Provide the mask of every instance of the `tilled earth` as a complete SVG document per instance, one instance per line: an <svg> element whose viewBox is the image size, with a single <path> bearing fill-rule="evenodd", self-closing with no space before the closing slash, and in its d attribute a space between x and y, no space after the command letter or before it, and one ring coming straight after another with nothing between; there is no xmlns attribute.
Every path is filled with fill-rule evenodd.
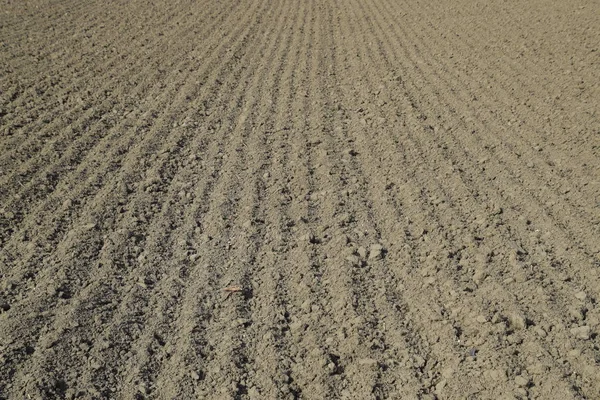
<svg viewBox="0 0 600 400"><path fill-rule="evenodd" d="M125 1L26 0L1 2L0 20L0 399L600 399L600 4L596 1L520 0L139 0Z"/></svg>

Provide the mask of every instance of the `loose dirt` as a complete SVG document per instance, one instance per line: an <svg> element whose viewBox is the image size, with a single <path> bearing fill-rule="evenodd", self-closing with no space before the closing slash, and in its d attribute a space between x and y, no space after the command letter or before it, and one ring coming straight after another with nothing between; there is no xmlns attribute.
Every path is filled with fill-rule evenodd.
<svg viewBox="0 0 600 400"><path fill-rule="evenodd" d="M600 389L600 4L594 1L440 0L232 0L118 1L31 0L2 2L0 17L0 399L599 399Z"/></svg>

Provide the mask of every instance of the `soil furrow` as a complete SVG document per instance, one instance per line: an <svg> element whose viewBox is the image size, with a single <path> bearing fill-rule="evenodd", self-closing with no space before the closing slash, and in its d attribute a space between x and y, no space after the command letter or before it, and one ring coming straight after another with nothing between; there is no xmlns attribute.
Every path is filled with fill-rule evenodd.
<svg viewBox="0 0 600 400"><path fill-rule="evenodd" d="M38 157L30 158L29 167L13 176L14 183L4 182L7 188L13 186L22 185L24 190L19 190L13 201L8 203L5 209L13 214L10 227L18 224L32 206L46 199L62 181L66 180L71 176L67 173L73 166L88 161L89 156L96 156L101 152L108 151L117 137L122 136L121 130L130 128L130 125L136 125L135 119L141 118L139 114L127 115L125 119L121 122L110 116L106 119L99 115L99 110L91 108L90 114L99 121L90 126L84 121L72 128L69 143L62 151L53 147L51 151L39 150L52 160L49 166ZM153 85L139 85L133 90L128 92L128 96L142 97L149 105L156 100L158 94L164 96L168 105L169 100L164 89L165 84L159 80ZM105 102L108 111L114 112L114 100L109 98ZM135 65L130 69L140 76L146 76L149 71L144 70L140 72ZM50 145L66 141L64 137L55 139ZM175 69L181 69L188 61L184 60ZM36 170L43 165L47 166L41 173ZM206 66L206 71L210 71L211 66L206 64L206 60L202 60ZM228 42L223 42L219 48L225 48ZM215 57L214 61L218 60L222 62L222 57ZM236 38L235 34L230 36L232 40ZM26 151L29 155L33 150ZM161 107L151 107L156 109Z"/></svg>
<svg viewBox="0 0 600 400"><path fill-rule="evenodd" d="M155 179L154 175L158 175L159 179L164 179L162 178L168 179L168 177L164 176L162 176L163 174L159 172L158 173L152 174L147 174L149 180ZM169 142L171 143L167 145L162 149L166 149L173 148L173 142ZM168 156L168 158L173 157L172 159L176 159L177 155L178 154L175 154L171 156ZM169 165L170 161L167 159L163 165ZM69 296L72 296L74 288L71 288L70 291ZM177 146L181 146L184 144L175 142L176 147ZM136 233L143 234L143 231L139 232L139 231ZM166 154L161 150L160 153L162 154ZM118 232L119 236L117 236L118 238L121 234L121 232ZM232 81L233 82L235 78L231 77ZM115 239L116 242L119 242L119 239ZM152 181L148 184L153 185ZM63 285L59 285L56 287L65 286ZM118 263L122 263L122 261L118 261ZM147 187L142 188L147 190ZM227 83L227 80L223 81ZM165 153L168 155L169 153L170 152ZM25 321L21 321L22 324ZM154 189L150 192L155 191ZM101 205L104 203L100 203ZM135 207L131 207L134 208L135 210ZM57 270L60 271L60 269ZM102 244L101 242L100 245Z"/></svg>
<svg viewBox="0 0 600 400"><path fill-rule="evenodd" d="M468 100L474 96L468 95L468 91L453 91L433 91L436 96L441 97L449 94L455 97L446 101L448 105L447 110L456 109L461 120L468 119L467 126L473 126L474 130L468 135L462 135L456 139L463 137L470 140L473 145L462 147L466 149L480 145L472 151L480 156L486 153L490 154L484 162L492 165L488 169L497 175L506 171L510 181L507 186L516 186L518 182L527 178L528 174L513 171L513 165L519 165L520 153L514 154L513 159L502 162L502 158L513 155L513 151L499 151L495 148L506 147L506 135L502 135L503 140L494 140L494 135L484 134L479 132L497 132L502 133L506 130L496 124L493 120L483 119L474 111L473 106L460 106L473 103ZM558 193L550 195L547 189L547 185L540 185L540 178L530 179L522 184L525 188L533 187L535 190L529 190L530 195L539 202L541 206L557 210L554 206L558 201ZM425 57L419 56L418 51L413 57L415 67L423 70L425 80L441 83L447 87L452 87L446 78L436 71L448 69L443 67L431 69L433 77L429 77L425 67L428 63L420 61L424 59L435 60L428 53ZM570 214L561 223L571 236L581 237L581 231L571 234L573 227L583 227L594 230L594 225L587 225L588 217ZM560 202L562 206L559 211L549 211L548 214L554 218L561 218L566 212L564 205L569 204L567 199ZM562 197L569 186L564 183L557 185ZM424 118L431 117L427 120L432 124L432 128L437 129L437 124L429 113L424 115ZM415 37L416 33L402 31L397 37L401 38L407 35ZM591 254L597 252L594 245L591 245ZM580 212L583 208L580 204L579 207L571 207ZM570 228L564 221L574 221ZM535 147L526 144L518 147L523 148ZM426 51L425 46L420 46L421 50ZM487 143L486 147L482 147L481 143ZM548 182L548 177L541 182ZM493 167L495 163L499 163L497 167ZM391 12L387 9L386 16ZM485 92L480 98L485 98ZM425 97L426 101L432 97ZM478 162L484 159L478 158ZM433 60L432 64L437 62ZM554 180L562 180L556 178Z"/></svg>
<svg viewBox="0 0 600 400"><path fill-rule="evenodd" d="M0 16L0 335L0 399L266 399L590 399L599 397L600 267L600 163L598 59L598 5L585 0L366 1L166 0L109 1L27 0L4 2Z"/></svg>
<svg viewBox="0 0 600 400"><path fill-rule="evenodd" d="M255 115L261 115L249 112L256 106L251 101L257 101L264 97L263 87L258 85L264 82L264 76L266 71L262 72L257 72L252 83L244 92L247 93L247 98L236 101L236 105L240 110L239 116L235 118L237 126L233 128L231 137L237 137L236 131L245 132L241 136L246 137L256 130L254 121ZM232 253L234 248L242 252L241 256L235 257L242 264L254 263L256 249L251 249L252 241L263 242L255 239L264 236L262 229L254 230L254 232L250 232L235 241L230 250ZM238 358L239 367L245 369L242 361L247 359L246 348L250 348L242 338L242 343L234 351L234 357ZM269 153L267 152L256 160L256 166L249 166L247 169L257 176L262 176L256 172L265 168L265 160L269 158ZM260 197L252 201L252 204L260 204L261 200L260 196L262 191L259 181L247 189L250 191L256 190L258 192L251 194L245 196L257 196ZM266 51L260 50L259 53L267 60L273 55L266 55L270 52L272 52L279 47L276 40L274 44L269 46ZM252 142L248 143L249 137L237 145L238 152L243 154L242 149L257 146ZM252 212L249 221L257 220L260 221L264 219L261 216L255 215L255 207L250 207L246 212ZM245 287L248 288L250 276L243 272L243 276L237 281ZM241 294L245 301L250 301L251 297L251 289L247 289ZM237 310L243 315L237 319L244 318L249 320L248 316L249 310ZM239 384L238 391L245 391L247 384ZM228 199L242 197L239 193L227 196ZM280 19L280 24L273 29L280 29L285 19ZM244 165L249 164L243 158L237 163ZM206 373L204 370L200 370L198 377L202 374L203 380ZM214 301L218 302L220 300L213 297L219 293L210 294ZM197 255L200 262L206 261L201 255ZM280 34L273 34L272 38L280 39ZM217 190L212 196L219 196L221 195ZM218 292L221 288L215 287L213 291ZM218 281L218 277L211 277L215 282ZM239 176L235 178L245 180ZM215 270L212 274L219 274ZM238 168L234 167L231 169L235 170ZM245 370L243 374L249 373ZM235 184L230 187L237 187ZM242 219L248 216L241 216ZM195 292L189 294L193 296ZM246 376L242 379L248 379ZM234 200L241 201L244 199ZM208 196L205 200L209 200Z"/></svg>
<svg viewBox="0 0 600 400"><path fill-rule="evenodd" d="M429 147L429 146L428 145L428 147Z"/></svg>
<svg viewBox="0 0 600 400"><path fill-rule="evenodd" d="M27 138L26 143L38 146L44 143L48 138L52 137L52 121L56 116L62 114L55 112L68 107L68 114L61 118L67 118L71 115L76 116L87 109L91 108L90 102L98 101L89 89L89 85L98 81L105 94L108 88L102 86L109 80L113 81L112 91L117 88L116 81L128 84L128 76L125 72L130 71L135 64L130 61L142 62L139 51L130 56L126 54L115 54L102 63L98 63L99 54L74 51L72 61L57 54L48 61L49 65L43 65L34 67L45 70L47 78L42 81L34 80L35 87L28 89L25 83L20 81L18 85L20 94L18 98L27 101L28 90L31 94L42 95L53 102L45 102L46 106L53 105L57 108L35 118L23 112L24 104L14 101L7 105L9 116L11 109L19 109L19 113L13 114L20 120L36 120L37 124L27 124L29 131L36 133L25 135L14 132L11 136L11 142L7 141L5 150L11 151L3 151L3 166L7 169L6 156L19 151L24 146L16 140ZM115 53L117 48L123 48L130 44L132 39L128 35L132 24L143 25L149 18L155 18L155 13L150 10L146 17L146 21L138 24L136 20L128 21L116 19L110 14L102 16L102 21L109 24L113 21L119 22L121 28L118 35L109 36L108 40L112 40L116 37L123 42L110 42L96 47L109 49L110 53ZM149 39L145 40L143 52L162 43L162 48L154 51L165 51L164 42L182 32L186 32L185 25L173 31L166 37L162 36L152 36L148 33ZM86 35L97 33L87 22L75 22L76 26L84 24ZM173 13L164 13L159 21L153 21L159 25L167 22L169 17ZM175 24L184 21L188 24L195 24L195 21L186 20L186 15L181 15ZM78 49L83 47L83 43L66 45L66 47ZM73 70L65 71L64 64L70 65L74 63ZM103 30L108 31L119 30L104 26ZM85 68L85 64L94 64L94 68ZM88 92L83 92L82 87L85 82ZM157 69L153 64L145 63L146 67L153 67ZM37 144L32 139L41 139L41 143ZM63 87L63 82L68 79L68 86ZM37 112L40 108L32 108L30 112ZM116 12L127 13L127 10L118 10ZM153 70L148 68L144 73L148 73ZM80 94L81 98L77 99L75 94ZM94 15L94 20L98 20L98 15ZM72 15L64 18L72 20ZM54 91L60 89L64 91L55 93ZM93 14L97 14L92 10L86 9ZM59 44L64 48L65 44ZM153 42L148 42L152 38ZM100 70L101 74L97 75Z"/></svg>
<svg viewBox="0 0 600 400"><path fill-rule="evenodd" d="M527 237L532 233L525 231L527 232L523 232L521 240L517 240L519 241L522 241L524 237L525 238ZM502 196L501 192L500 194L493 193L495 194L489 197L492 198L497 198L502 197ZM454 164L459 165L459 160L454 161L453 159L453 163L456 163ZM446 147L451 146L451 143L448 143ZM468 184L468 186L476 186L474 185ZM446 153L451 154L448 150ZM427 147L431 146L428 143ZM494 184L492 184L492 186L497 186ZM555 244L559 244L559 241L558 243ZM588 279L590 278L585 278Z"/></svg>
<svg viewBox="0 0 600 400"><path fill-rule="evenodd" d="M373 209L372 199L379 198L381 194L371 196L362 189L356 189L359 207L363 209L365 221L376 242L359 250L359 254L366 254L366 259L362 261L364 274L368 277L368 282L372 281L381 282L381 287L372 296L376 301L377 307L384 310L378 322L378 313L373 311L371 318L380 328L380 346L394 348L395 340L386 338L403 337L411 345L408 353L405 349L394 349L393 354L400 355L400 360L395 360L393 356L385 360L389 365L388 376L395 376L399 379L398 369L405 368L407 363L415 370L414 374L424 380L425 385L430 385L436 377L431 370L438 364L427 344L427 335L419 331L417 322L413 320L414 313L402 297L411 298L416 295L401 293L397 288L407 285L406 278L400 279L394 277L395 272L391 271L384 260L387 248L398 240L396 234L390 236L395 240L382 236L377 214ZM347 122L346 132L354 146L357 153L354 158L361 159L364 151L361 147L360 127L363 123L354 119L353 123ZM368 106L361 91L343 94L348 98L345 106L360 113L367 112L361 108ZM395 388L406 396L413 396L427 392L430 387L418 385L410 389L403 385ZM351 159L351 164L356 171L355 175L361 177L367 174L362 165L374 165L373 159L360 164ZM369 182L376 180L375 176L358 178L357 188L369 187ZM389 385L381 385L380 396L397 396L398 392L389 389ZM418 314L432 314L421 308L429 301L420 298ZM357 53L363 63L368 59L364 49L359 49ZM369 43L371 39L366 37L356 43ZM353 20L365 20L360 16L355 16ZM355 112L347 110L348 118ZM372 86L368 91L376 91ZM384 215L390 211L384 209ZM429 308L435 310L435 304ZM350 67L356 68L353 62ZM343 83L340 87L348 87ZM352 85L356 88L362 85ZM367 178L369 181L360 181Z"/></svg>
<svg viewBox="0 0 600 400"><path fill-rule="evenodd" d="M194 87L192 94L197 105L201 107L199 112L193 112L189 115L195 120L202 120L214 112L211 108L215 103L210 97L219 90L223 83L219 80L223 78L223 74L226 70L214 70L210 77L211 85L206 87ZM105 165L110 170L118 169L119 165L128 165L128 158L135 160L135 157L140 158L139 154L134 150L143 150L148 151L142 145L148 146L148 143L135 144L132 142L126 142L112 151L116 152L108 158L101 153L95 155L98 157L103 157ZM104 186L112 186L116 180L114 176L107 184L101 181L107 173L101 169L91 176L88 176L88 168L81 166L78 169L79 174L73 181L85 179L93 183L91 184L92 188L97 187L99 191ZM165 129L165 125L170 125L171 114L164 114L164 115L153 113L149 116L150 120L141 125L154 126L150 132L160 129ZM138 136L145 137L145 140L156 140L155 135L145 134L146 130L133 130L129 129L131 140ZM48 207L36 210L36 214L44 214L48 209L56 207L56 203L48 202L42 206ZM125 153L123 163L115 164L112 158L120 156ZM76 203L83 203L81 193L75 193L72 199L79 199ZM199 122L185 119L184 124L191 124L195 125ZM141 164L152 162L157 156L152 156L148 161L142 160ZM71 213L71 208L77 208L77 204L65 207ZM88 184L79 189L82 190L89 190ZM157 152L164 155L166 147ZM232 57L231 62L237 62L237 59ZM70 217L72 220L76 214L72 213ZM48 218L50 223L54 224L49 215ZM97 198L99 194L92 192L93 195ZM203 93L200 97L195 93ZM106 146L110 146L110 142L106 142ZM40 221L36 221L36 225L40 225ZM122 128L132 128L126 125ZM213 119L219 124L218 119ZM133 152L127 153L132 148ZM117 173L116 178L121 178ZM153 155L151 150L148 154ZM98 162L90 160L91 163ZM240 65L240 70L244 67ZM210 125L208 129L213 129ZM204 74L204 68L201 73ZM158 127L156 125L164 125ZM186 100L189 95L186 95Z"/></svg>
<svg viewBox="0 0 600 400"><path fill-rule="evenodd" d="M413 98L414 98L414 97L413 96ZM437 136L437 135L436 134L436 136Z"/></svg>

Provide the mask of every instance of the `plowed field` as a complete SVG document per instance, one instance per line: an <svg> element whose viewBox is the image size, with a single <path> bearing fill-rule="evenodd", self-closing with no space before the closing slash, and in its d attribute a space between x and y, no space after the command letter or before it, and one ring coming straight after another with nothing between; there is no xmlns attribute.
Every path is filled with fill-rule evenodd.
<svg viewBox="0 0 600 400"><path fill-rule="evenodd" d="M173 0L27 0L1 2L0 16L0 399L600 399L600 2L587 0Z"/></svg>

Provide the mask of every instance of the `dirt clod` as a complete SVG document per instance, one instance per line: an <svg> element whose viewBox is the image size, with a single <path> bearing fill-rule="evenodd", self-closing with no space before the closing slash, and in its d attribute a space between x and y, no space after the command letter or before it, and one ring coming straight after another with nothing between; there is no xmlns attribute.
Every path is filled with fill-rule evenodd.
<svg viewBox="0 0 600 400"><path fill-rule="evenodd" d="M380 244L374 244L370 246L368 259L372 261L375 260L379 260L383 258L384 252L384 247Z"/></svg>
<svg viewBox="0 0 600 400"><path fill-rule="evenodd" d="M571 334L580 339L582 339L586 340L590 338L591 333L591 329L588 325L585 325L576 327L570 329Z"/></svg>
<svg viewBox="0 0 600 400"><path fill-rule="evenodd" d="M511 313L508 318L510 325L511 328L517 330L522 330L526 328L527 326L527 322L526 318L522 315L518 313Z"/></svg>
<svg viewBox="0 0 600 400"><path fill-rule="evenodd" d="M586 293L582 291L580 291L575 294L575 297L581 301L585 301L587 297Z"/></svg>

